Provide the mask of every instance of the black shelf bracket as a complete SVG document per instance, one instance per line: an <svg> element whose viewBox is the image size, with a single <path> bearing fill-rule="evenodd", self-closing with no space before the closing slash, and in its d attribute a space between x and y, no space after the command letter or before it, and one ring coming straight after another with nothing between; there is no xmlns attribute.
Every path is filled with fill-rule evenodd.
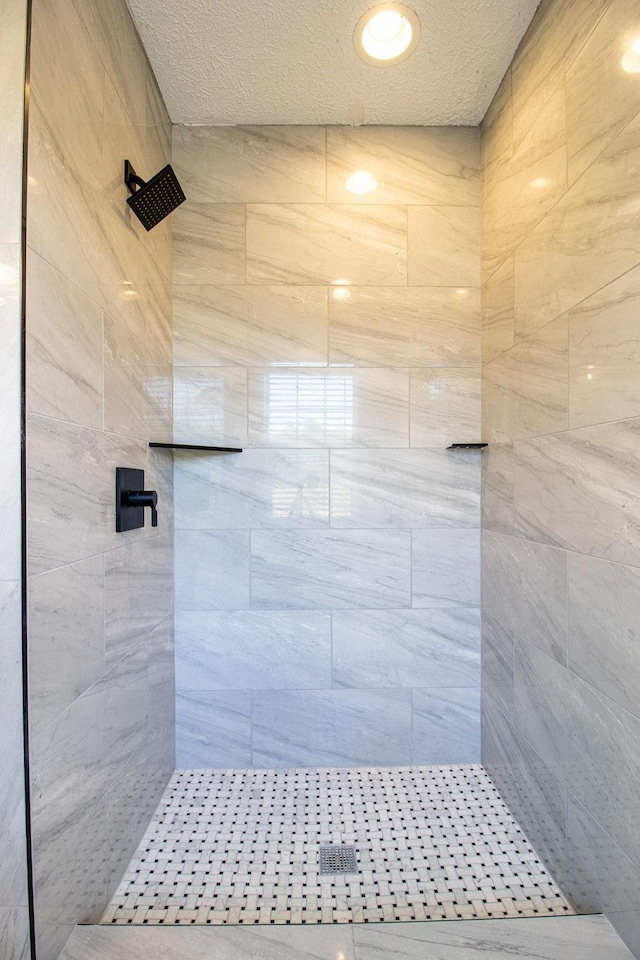
<svg viewBox="0 0 640 960"><path fill-rule="evenodd" d="M476 443L454 443L445 449L452 450L461 450L465 449L472 450L479 450L484 448L488 446L488 443L482 442Z"/></svg>
<svg viewBox="0 0 640 960"><path fill-rule="evenodd" d="M197 444L169 443L163 442L149 442L149 448L202 451L232 453L239 453L243 452L243 448L239 448L224 446L207 445Z"/></svg>

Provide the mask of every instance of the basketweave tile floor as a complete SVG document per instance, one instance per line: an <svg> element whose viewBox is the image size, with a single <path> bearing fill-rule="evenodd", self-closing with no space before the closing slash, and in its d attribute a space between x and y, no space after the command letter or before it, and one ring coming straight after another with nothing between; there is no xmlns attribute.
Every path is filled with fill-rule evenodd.
<svg viewBox="0 0 640 960"><path fill-rule="evenodd" d="M429 767L292 769L286 770L183 770L175 773L124 878L102 918L102 924L301 924L550 916L574 912L524 836L485 771L479 764ZM355 846L356 873L320 873L320 848L328 845Z"/></svg>

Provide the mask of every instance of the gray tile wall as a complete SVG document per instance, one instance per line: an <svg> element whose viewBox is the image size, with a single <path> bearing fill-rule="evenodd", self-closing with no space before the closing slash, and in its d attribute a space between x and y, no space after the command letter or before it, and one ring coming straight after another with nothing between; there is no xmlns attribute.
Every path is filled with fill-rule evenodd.
<svg viewBox="0 0 640 960"><path fill-rule="evenodd" d="M638 33L637 5L629 0L544 0L484 121L483 271L483 385L484 437L492 443L485 461L483 500L483 759L532 842L580 910L606 912L636 955L640 957L640 702L639 697L640 527L638 497L640 410L638 399L640 272L637 169L640 158L640 80L621 66L627 46Z"/></svg>
<svg viewBox="0 0 640 960"><path fill-rule="evenodd" d="M34 0L29 155L27 301L29 560L29 661L35 897L39 960L54 960L75 923L96 919L108 901L174 767L173 560L172 455L148 452L148 441L172 438L171 229L165 222L148 235L127 209L122 162L128 157L142 177L149 177L169 160L171 143L169 119L123 0L94 3L84 0ZM115 534L114 475L115 466L144 467L148 486L160 492L160 527Z"/></svg>
<svg viewBox="0 0 640 960"><path fill-rule="evenodd" d="M175 127L174 162L189 199L174 217L174 425L176 441L241 444L242 455L176 454L177 758L178 766L280 766L473 762L479 758L479 455L445 452L450 441L480 440L479 131L465 129L274 127L242 128ZM359 169L370 172L379 185L365 196L348 192L344 182Z"/></svg>
<svg viewBox="0 0 640 960"><path fill-rule="evenodd" d="M24 93L27 12L26 3L18 0L0 0L0 209L0 327L2 346L0 353L0 451L0 533L2 547L0 554L0 748L0 953L9 960L26 960L29 955L29 932L25 830L24 752L23 733L20 474L21 336L21 232Z"/></svg>

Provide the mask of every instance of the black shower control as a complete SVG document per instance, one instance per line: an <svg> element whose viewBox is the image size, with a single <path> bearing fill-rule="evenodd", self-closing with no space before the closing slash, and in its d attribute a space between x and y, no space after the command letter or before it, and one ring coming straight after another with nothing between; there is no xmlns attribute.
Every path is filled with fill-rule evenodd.
<svg viewBox="0 0 640 960"><path fill-rule="evenodd" d="M156 491L148 491L144 489L144 470L124 468L116 468L116 532L122 532L144 527L145 522L144 507L151 507L152 526L157 528L158 522L157 508L158 496Z"/></svg>

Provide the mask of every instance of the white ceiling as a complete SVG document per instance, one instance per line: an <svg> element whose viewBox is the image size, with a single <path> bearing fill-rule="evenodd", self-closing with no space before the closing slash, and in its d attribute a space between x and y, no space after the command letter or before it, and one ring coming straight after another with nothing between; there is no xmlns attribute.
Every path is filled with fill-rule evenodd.
<svg viewBox="0 0 640 960"><path fill-rule="evenodd" d="M476 124L481 120L537 6L539 0L407 0L421 19L422 37L418 48L407 61L385 68L367 65L357 57L352 42L353 28L362 14L378 0L127 0L174 123L199 124Z"/></svg>

